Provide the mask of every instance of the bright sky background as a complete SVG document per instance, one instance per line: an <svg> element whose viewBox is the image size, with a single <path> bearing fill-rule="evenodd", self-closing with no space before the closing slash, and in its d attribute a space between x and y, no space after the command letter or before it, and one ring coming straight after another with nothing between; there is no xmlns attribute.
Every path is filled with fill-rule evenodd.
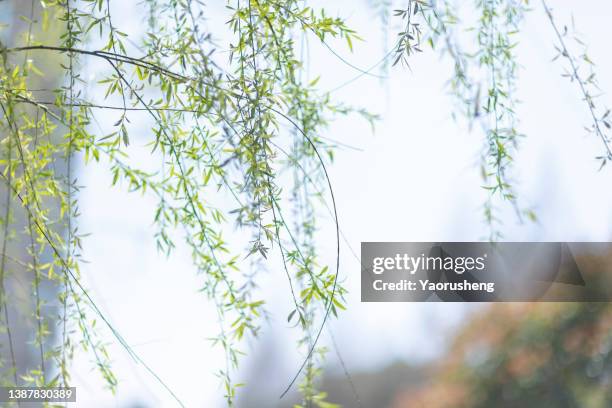
<svg viewBox="0 0 612 408"><path fill-rule="evenodd" d="M326 135L362 150L341 150L331 171L343 232L356 252L362 241L475 241L485 236L481 208L484 197L476 165L482 142L481 132L470 133L451 119L451 100L443 88L452 66L429 50L411 60L411 69L392 68L386 81L364 77L335 93L337 99L382 114L374 135L362 118L350 117L333 123ZM179 394L189 407L221 407L219 382L212 372L223 365L222 353L211 348L206 339L216 333L215 310L197 290L203 284L191 265L189 252L180 246L169 260L157 253L151 227L155 200L110 187L111 177L105 168L89 166L81 168L82 185L80 231L93 234L85 240L83 277L93 296L120 332L149 365ZM598 173L595 158L601 151L600 141L583 130L589 119L575 85L560 77L561 65L550 62L554 55L553 36L538 1L534 1L517 51L521 65L519 127L527 136L517 157L519 196L539 213L540 224L517 227L508 220L505 232L507 240L603 241L609 239L612 196L610 168ZM331 325L350 370L379 368L394 361L419 362L435 357L446 343L444 334L461 322L470 307L456 304L362 304L359 300L359 264L343 243L340 273L350 291L347 311ZM302 357L295 349L295 339L285 320L290 307L285 281L277 268L266 275L262 284L273 317L264 325L261 341L248 343L245 348L253 357L245 358L243 377L249 377L249 364L264 355L274 364L259 389L276 397L296 370ZM168 395L108 336L109 348L120 385L116 397L105 392L89 358L77 358L75 379L81 407L127 407L139 401L151 407L175 407ZM571 8L579 30L590 45L590 56L597 62L601 89L612 89L612 59L609 55L609 40L612 36L612 3L593 0L573 1L555 1L558 22L569 21ZM382 57L382 29L374 11L365 1L322 2L330 15L348 16L349 25L368 41L356 44L354 53L340 52L355 65L366 69ZM331 89L358 74L311 39L309 69L313 78L322 73L321 89ZM114 25L136 38L141 31L141 16L133 12L137 2L114 2ZM330 218L322 208L319 242L327 262L332 263L335 243ZM210 27L225 23L221 13L224 1L210 6ZM101 66L91 64L83 75L94 84ZM329 353L329 366L337 370L337 360ZM149 136L145 131L135 143L144 144ZM146 150L134 151L147 163ZM388 29L391 39L396 33L396 22ZM100 116L101 124L113 123Z"/></svg>

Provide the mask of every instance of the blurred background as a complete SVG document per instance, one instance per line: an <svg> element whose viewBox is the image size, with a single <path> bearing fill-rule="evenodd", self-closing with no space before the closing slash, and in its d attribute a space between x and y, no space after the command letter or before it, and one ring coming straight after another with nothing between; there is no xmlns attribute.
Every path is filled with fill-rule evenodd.
<svg viewBox="0 0 612 408"><path fill-rule="evenodd" d="M336 99L381 115L373 131L364 120L350 116L331 123L326 136L342 143L330 172L338 205L340 226L349 243L342 242L340 275L349 292L346 311L329 323L320 340L328 349L321 389L329 393L329 401L351 407L612 407L611 329L612 309L608 304L453 304L431 303L377 304L360 302L360 265L357 256L361 241L477 241L488 235L481 209L487 193L482 189L478 165L483 139L482 133L454 120L446 85L453 65L428 49L410 59L410 66L377 70L385 79L363 76L344 86L348 79L360 75L311 38L306 63L309 77L321 76L320 89L330 89ZM80 230L89 233L83 249L82 279L103 311L142 358L176 391L189 407L222 407L224 393L215 372L223 363L223 355L209 345L216 328L216 310L199 291L202 281L194 272L189 251L179 245L170 259L157 252L152 225L155 203L151 197L130 194L120 188L111 188L111 175L104 166L80 165ZM611 238L612 194L610 169L598 170L599 140L583 131L590 118L576 86L561 76L562 66L552 63L554 35L538 2L525 19L517 51L520 67L518 118L524 137L515 160L518 197L538 213L538 223L517 224L511 212L502 214L505 241L607 241ZM280 401L279 397L305 356L296 349L297 334L285 320L291 304L280 266L272 264L260 283L261 296L266 298L269 314L258 339L246 341L238 381L247 384L240 391L238 407L289 407L300 401L296 389ZM120 386L115 396L106 391L90 357L83 352L74 359L73 381L78 390L79 407L174 407L172 399L108 336L109 350ZM342 15L363 39L352 52L339 51L352 64L367 70L386 54L402 21L382 22L379 5L366 0L312 1L314 7L325 7L329 15ZM611 3L593 0L553 2L558 21L576 21L598 70L601 89L612 90L612 58L609 53ZM112 2L114 25L136 41L143 33L135 2ZM334 262L335 244L332 219L322 208L317 241L326 263ZM152 159L145 145L150 138L145 116L133 118L132 128L142 128L129 153L144 166ZM223 32L224 2L210 2L207 25L211 32ZM24 11L24 1L0 1L0 22L15 21ZM84 60L82 78L92 84L100 77L101 63ZM612 253L596 257L577 257L577 263L595 263L609 270ZM27 362L29 332L21 330L22 360ZM99 127L113 122L111 114L100 112ZM92 90L92 99L102 100L101 91ZM8 40L17 29L2 34ZM388 1L391 9L405 7Z"/></svg>

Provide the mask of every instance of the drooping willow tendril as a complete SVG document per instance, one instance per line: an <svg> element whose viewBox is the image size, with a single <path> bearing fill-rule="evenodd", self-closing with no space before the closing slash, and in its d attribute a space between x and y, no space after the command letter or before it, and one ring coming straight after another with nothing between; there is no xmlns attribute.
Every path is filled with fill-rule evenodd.
<svg viewBox="0 0 612 408"><path fill-rule="evenodd" d="M114 390L117 385L102 344L93 338L93 325L84 314L87 308L105 322L112 334L136 361L146 366L104 316L79 280L76 248L83 242L76 234L76 178L73 174L73 158L82 157L88 162L108 162L114 184L126 181L130 191L152 191L160 201L154 218L159 229L156 238L159 249L170 254L175 246L173 236L182 229L204 283L202 290L214 301L219 315L220 333L212 345L220 345L226 353L226 368L218 373L225 385L226 403L232 406L238 385L231 381L240 353L236 346L245 334L257 335L264 301L253 299L248 286L240 284L243 256L221 238L227 216L233 216L240 228L253 229L255 239L246 251L247 257L265 259L274 246L281 257L288 281L300 280L301 292L292 294L302 329L308 333L314 328L306 353L308 389L313 385L313 355L325 322L340 306L344 290L338 285L339 261L339 228L336 224L337 249L335 270L319 266L314 244L302 247L283 214L286 198L277 182L277 152L284 136L303 141L293 160L313 172L309 180L326 181L325 187L332 189L321 149L331 154L331 148L319 135L333 115L350 113L352 108L332 103L327 95L297 79L301 64L294 55L293 35L301 30L313 34L350 68L359 70L325 43L328 36L338 36L346 40L350 48L357 37L339 18L331 18L295 1L279 3L264 0L231 3L229 24L236 38L228 67L214 56L215 46L208 33L202 32L202 2L146 1L149 11L166 18L149 19L149 30L140 46L146 57L133 57L123 41L126 37L114 23L109 0L75 1L59 3L45 2L44 16L59 15L67 27L60 44L36 42L2 47L6 68L2 73L2 97L19 113L11 141L19 135L21 125L32 111L41 112L46 137L54 142L45 144L45 157L54 157L41 163L46 180L53 184L53 198L60 202L61 213L54 221L29 202L40 194L38 185L23 186L28 173L42 174L31 167L36 160L20 160L25 171L17 176L11 168L8 188L15 191L32 222L32 232L53 251L53 262L44 263L48 278L64 288L58 299L63 306L62 342L57 359L63 385L69 385L68 360L74 354L66 333L76 324L82 333L82 344L89 349L109 387ZM40 54L55 55L65 71L68 84L53 90L56 101L40 99L24 72L12 69L12 55L27 53L34 62ZM161 173L144 172L131 164L123 149L133 143L128 115L144 112L152 119L153 140L148 144L163 160ZM106 99L119 99L121 106L85 100L85 88L75 62L87 57L104 62L110 68L98 84L106 89ZM88 127L98 108L118 112L119 118L108 135L94 135ZM240 206L235 210L219 210L203 192L220 189ZM60 153L65 151L66 176L50 171ZM324 395L307 392L306 403L322 403ZM153 370L147 369L182 405L181 401ZM99 49L90 46L97 33L105 45ZM48 226L66 225L66 238ZM65 137L57 141L55 129L66 129ZM315 313L321 312L319 324L314 321ZM42 251L31 251L33 256L41 256ZM256 275L244 273L251 282ZM65 275L55 273L56 264ZM368 120L367 112L359 110Z"/></svg>
<svg viewBox="0 0 612 408"><path fill-rule="evenodd" d="M569 66L564 75L577 83L584 101L587 105L592 121L591 129L587 129L601 139L604 149L604 153L595 158L601 162L600 169L604 167L612 158L612 151L609 138L604 129L608 130L612 128L609 118L610 112L609 108L603 108L603 114L599 109L595 102L595 93L599 91L596 74L593 69L594 64L588 55L584 43L574 34L574 39L583 49L578 58L571 53L565 39L569 33L566 25L562 31L555 21L552 10L544 0L542 0L542 5L555 34L558 44L555 46L557 53L555 60L561 58L567 62ZM584 62L591 70L586 73L581 73L580 68L580 61Z"/></svg>

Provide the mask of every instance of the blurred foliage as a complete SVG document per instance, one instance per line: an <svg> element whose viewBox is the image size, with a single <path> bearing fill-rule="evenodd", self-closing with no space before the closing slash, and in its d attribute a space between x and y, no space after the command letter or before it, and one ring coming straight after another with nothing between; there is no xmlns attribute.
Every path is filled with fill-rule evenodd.
<svg viewBox="0 0 612 408"><path fill-rule="evenodd" d="M539 304L496 304L489 307L466 325L456 339L447 356L439 366L429 385L417 390L406 391L392 406L397 408L420 407L436 408L451 407L612 407L612 307L607 303L543 303Z"/></svg>

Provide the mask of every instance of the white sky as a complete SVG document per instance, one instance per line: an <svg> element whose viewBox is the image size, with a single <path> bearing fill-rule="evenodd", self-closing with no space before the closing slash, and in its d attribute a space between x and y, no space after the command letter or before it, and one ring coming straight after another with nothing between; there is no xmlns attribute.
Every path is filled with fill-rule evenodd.
<svg viewBox="0 0 612 408"><path fill-rule="evenodd" d="M382 114L374 136L365 122L353 116L331 125L328 136L359 147L364 151L340 150L331 172L343 231L357 252L361 241L424 241L479 240L485 233L480 209L484 195L476 166L483 136L479 132L469 133L450 118L450 98L443 89L452 67L429 51L412 60L411 70L394 68L385 83L365 76L337 93L337 99ZM81 231L93 234L85 240L83 276L95 299L133 348L172 386L189 407L221 406L219 380L211 374L223 364L222 353L211 349L206 339L216 333L215 311L197 290L202 282L191 267L189 251L180 247L169 260L157 254L151 227L155 200L109 187L111 178L105 168L83 167L80 184L88 186L81 194ZM518 49L521 66L520 97L523 102L518 111L526 137L515 164L520 170L520 198L536 208L541 223L517 228L509 222L505 231L508 240L604 241L610 239L611 168L598 173L594 158L602 149L596 137L585 135L588 116L575 85L560 77L561 66L550 62L554 54L552 32L545 20L539 2L534 2ZM362 304L359 300L359 265L343 244L342 275L350 292L347 312L331 325L350 370L380 367L398 359L410 362L432 358L445 343L443 334L461 321L468 306L453 304ZM120 385L116 397L100 390L100 381L89 358L76 358L79 407L126 407L132 401L141 401L156 407L175 407L169 396L108 337L111 354ZM262 285L273 315L269 325L263 327L262 342L275 336L272 351L283 362L267 381L265 389L277 396L298 366L300 357L285 319L291 305L279 269L265 276ZM572 9L580 32L589 43L591 57L597 62L601 89L612 89L612 59L609 55L611 3L592 0L575 1L555 1L559 21L569 21L569 14L560 11ZM355 65L365 68L382 57L381 27L371 8L361 1L323 2L330 15L349 16L349 25L368 41L356 44L354 54L341 53ZM322 89L333 88L357 73L311 40L310 68L312 77L325 73L319 83ZM141 22L126 2L117 3L113 23L128 33L139 33ZM327 211L322 210L320 244L327 261L333 263L334 237ZM244 347L253 354L259 351L255 342ZM217 16L222 4L210 7ZM338 365L330 352L329 365ZM210 25L223 24L222 18ZM248 374L249 358L244 365Z"/></svg>

